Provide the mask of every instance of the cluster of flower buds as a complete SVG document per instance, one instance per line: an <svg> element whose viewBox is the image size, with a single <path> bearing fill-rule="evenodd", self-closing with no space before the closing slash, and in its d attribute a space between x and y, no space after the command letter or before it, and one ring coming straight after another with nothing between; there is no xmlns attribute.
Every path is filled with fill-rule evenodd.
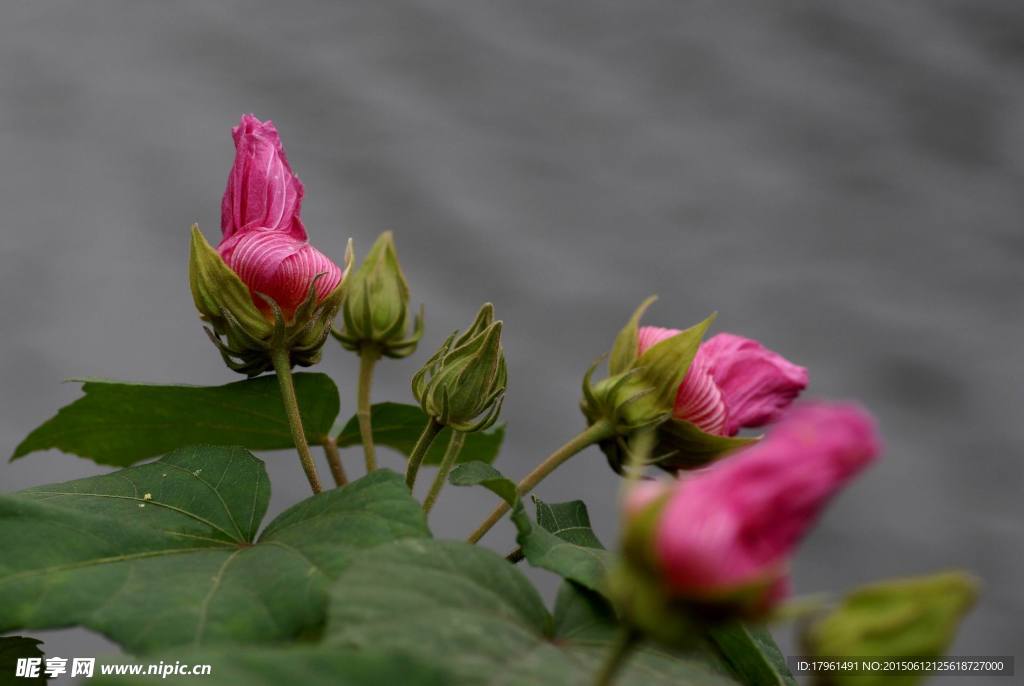
<svg viewBox="0 0 1024 686"><path fill-rule="evenodd" d="M701 342L712 318L685 330L640 326L639 320L655 298L650 298L641 305L618 335L609 359L609 377L594 385L590 381L596 365L585 375L581 407L590 424L605 419L615 427L615 435L600 444L614 470L621 473L631 454L630 441L641 429L656 427L657 440L651 461L669 471L699 467L748 443L753 439L734 437L740 429L758 427L775 420L809 383L807 371L753 340L725 332Z"/></svg>
<svg viewBox="0 0 1024 686"><path fill-rule="evenodd" d="M213 328L206 330L231 369L252 376L272 368L271 350L289 350L292 365L309 366L316 362L342 300L344 278L352 261L351 241L346 252L344 270L310 244L300 216L303 186L289 165L278 133L271 121L263 122L247 114L232 131L237 152L222 202L222 240L215 251L197 228L193 226L190 257L190 283L195 304L202 318Z"/></svg>
<svg viewBox="0 0 1024 686"><path fill-rule="evenodd" d="M507 372L501 341L502 321L494 321L494 308L489 302L480 309L473 324L463 333L454 332L416 374L412 381L413 393L426 415L441 425L448 426L459 432L480 431L491 426L499 415L507 384Z"/></svg>
<svg viewBox="0 0 1024 686"><path fill-rule="evenodd" d="M638 483L626 496L623 538L624 563L611 580L617 604L629 621L651 635L673 644L686 634L688 622L740 617L763 618L788 592L788 560L831 496L876 458L880 444L872 419L858 407L838 404L812 404L790 410L761 441L723 459L703 470L687 474L670 483L651 481Z"/></svg>
<svg viewBox="0 0 1024 686"><path fill-rule="evenodd" d="M333 333L345 348L358 353L368 346L374 354L394 358L403 358L413 353L423 333L423 317L422 308L415 318L412 332L407 334L409 290L397 256L392 233L388 230L378 238L362 264L346 281L346 294L342 304L343 328Z"/></svg>

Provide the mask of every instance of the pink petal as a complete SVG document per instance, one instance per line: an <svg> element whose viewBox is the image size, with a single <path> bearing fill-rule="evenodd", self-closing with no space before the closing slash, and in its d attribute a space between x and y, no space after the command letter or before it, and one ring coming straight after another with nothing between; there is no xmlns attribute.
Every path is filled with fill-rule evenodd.
<svg viewBox="0 0 1024 686"><path fill-rule="evenodd" d="M248 113L232 131L236 149L236 157L230 173L222 202L222 227L224 238L230 238L238 232L259 228L278 230L289 234L298 239L306 239L306 233L299 217L304 189L298 178L292 171L276 128L271 121L262 122Z"/></svg>
<svg viewBox="0 0 1024 686"><path fill-rule="evenodd" d="M664 509L655 534L655 547L669 585L679 593L700 596L767 581L765 602L777 600L785 588L781 584L788 558L833 495L877 456L881 446L871 417L857 406L820 404L801 407L789 412L761 442L681 481Z"/></svg>
<svg viewBox="0 0 1024 686"><path fill-rule="evenodd" d="M740 428L761 426L775 420L808 384L808 373L806 369L790 362L757 341L728 333L721 333L702 343L695 366L705 368L719 389L728 416L720 432L724 435L734 435Z"/></svg>
<svg viewBox="0 0 1024 686"><path fill-rule="evenodd" d="M650 326L639 327L637 333L638 355L643 355L648 349L660 342L682 332L678 329L674 329Z"/></svg>
<svg viewBox="0 0 1024 686"><path fill-rule="evenodd" d="M287 317L305 300L311 282L319 274L323 274L316 283L317 298L321 300L333 291L342 280L342 271L333 261L304 240L299 240L288 234L270 229L252 229L226 238L217 249L228 266L234 270L254 295L254 302L265 311L269 311L269 305L256 294L261 293L274 299Z"/></svg>

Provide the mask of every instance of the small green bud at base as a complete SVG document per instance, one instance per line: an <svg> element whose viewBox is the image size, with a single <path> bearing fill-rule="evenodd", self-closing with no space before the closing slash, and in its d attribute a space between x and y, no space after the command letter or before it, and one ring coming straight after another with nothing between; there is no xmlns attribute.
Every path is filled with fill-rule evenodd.
<svg viewBox="0 0 1024 686"><path fill-rule="evenodd" d="M346 294L342 303L343 328L332 332L345 348L357 352L371 346L377 354L393 358L406 357L414 352L423 333L423 314L422 307L414 319L412 331L407 333L409 289L400 265L391 232L387 231L380 235L360 267L348 279Z"/></svg>
<svg viewBox="0 0 1024 686"><path fill-rule="evenodd" d="M879 582L856 590L847 595L836 608L805 626L802 637L803 648L809 655L832 658L855 657L879 657L936 658L943 655L953 640L959 622L972 606L977 596L977 582L962 572L946 572L928 576ZM853 673L830 675L824 683L836 686L880 686L893 684L908 686L919 683L926 677L921 674L878 674Z"/></svg>

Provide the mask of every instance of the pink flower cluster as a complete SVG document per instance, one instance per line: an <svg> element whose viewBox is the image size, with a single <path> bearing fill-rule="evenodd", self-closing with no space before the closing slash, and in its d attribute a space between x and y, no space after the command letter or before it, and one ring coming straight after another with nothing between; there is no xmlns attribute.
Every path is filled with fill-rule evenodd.
<svg viewBox="0 0 1024 686"><path fill-rule="evenodd" d="M237 154L223 196L221 225L224 237L217 249L227 265L236 272L253 294L256 305L269 315L271 307L258 293L272 298L288 319L306 298L311 284L319 275L315 288L321 301L340 284L344 275L340 267L310 244L300 214L304 190L301 182L291 169L277 130L271 121L262 122L251 114L246 114L232 131Z"/></svg>

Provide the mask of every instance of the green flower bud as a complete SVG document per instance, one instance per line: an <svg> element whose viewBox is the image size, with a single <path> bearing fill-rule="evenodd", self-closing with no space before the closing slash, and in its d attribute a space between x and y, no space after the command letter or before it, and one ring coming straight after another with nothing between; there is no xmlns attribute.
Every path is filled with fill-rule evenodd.
<svg viewBox="0 0 1024 686"><path fill-rule="evenodd" d="M321 274L311 280L307 295L287 318L273 298L261 293L256 293L268 304L266 313L256 306L250 290L207 241L197 226L193 226L190 249L189 276L194 302L202 320L210 325L204 329L218 349L228 367L237 372L253 376L273 368L270 351L281 348L289 350L292 365L310 366L319 360L325 340L342 301L344 281L324 297L318 298L315 288ZM346 252L346 272L352 260L351 241Z"/></svg>
<svg viewBox="0 0 1024 686"><path fill-rule="evenodd" d="M912 658L936 658L943 655L953 640L959 622L972 606L977 596L977 582L967 574L954 571L913 578L884 581L860 588L847 595L835 609L805 626L802 638L805 651L810 655L825 658L901 657ZM833 686L911 686L922 681L926 674L877 674L852 672L831 674L821 683Z"/></svg>
<svg viewBox="0 0 1024 686"><path fill-rule="evenodd" d="M454 332L413 378L412 390L425 413L441 424L463 432L479 431L487 428L495 422L499 414L507 384L507 372L501 342L502 321L494 321L493 306L488 302L480 310L474 322L464 333Z"/></svg>
<svg viewBox="0 0 1024 686"><path fill-rule="evenodd" d="M358 352L365 346L371 346L382 355L393 358L403 358L413 353L423 333L423 309L415 316L412 332L407 334L409 289L400 266L391 231L386 231L380 235L362 264L347 280L347 289L342 308L344 326L342 330L332 332L346 349Z"/></svg>

